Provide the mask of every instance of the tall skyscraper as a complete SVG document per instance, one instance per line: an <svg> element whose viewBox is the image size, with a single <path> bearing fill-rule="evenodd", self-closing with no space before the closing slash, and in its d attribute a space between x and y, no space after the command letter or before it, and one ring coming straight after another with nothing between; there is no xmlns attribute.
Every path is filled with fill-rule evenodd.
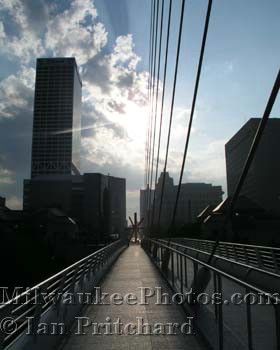
<svg viewBox="0 0 280 350"><path fill-rule="evenodd" d="M63 175L79 174L80 133L81 119L81 93L82 83L79 74L75 58L41 58L37 60L35 90L33 132L32 153L31 178L43 175L52 175L65 174Z"/></svg>
<svg viewBox="0 0 280 350"><path fill-rule="evenodd" d="M280 213L280 163L277 158L277 153L280 148L280 120L275 118L269 119L262 138L256 153L251 167L242 189L242 194L258 204L265 209L276 213ZM232 195L243 168L261 118L251 118L248 122L244 124L240 130L229 140L225 146L226 159L227 181L228 195Z"/></svg>
<svg viewBox="0 0 280 350"><path fill-rule="evenodd" d="M80 174L79 167L81 112L81 91L82 83L78 71L75 58L43 58L37 60L34 109L31 179L24 180L23 206L25 210L30 211L49 208L57 208L68 216L78 221L80 226L97 241L108 241L111 234L123 234L126 224L126 183L125 179L94 173Z"/></svg>

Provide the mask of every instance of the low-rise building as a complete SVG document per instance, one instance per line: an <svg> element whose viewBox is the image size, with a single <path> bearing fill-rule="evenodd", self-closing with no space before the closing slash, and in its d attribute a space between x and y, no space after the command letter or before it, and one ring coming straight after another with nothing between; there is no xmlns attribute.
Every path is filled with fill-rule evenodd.
<svg viewBox="0 0 280 350"><path fill-rule="evenodd" d="M97 173L86 173L83 175L56 175L41 176L24 182L24 210L30 210L48 208L59 208L65 213L70 216L76 221L89 233L92 239L99 242L109 240L110 234L116 234L120 235L124 232L126 225L126 183L125 179L104 175Z"/></svg>

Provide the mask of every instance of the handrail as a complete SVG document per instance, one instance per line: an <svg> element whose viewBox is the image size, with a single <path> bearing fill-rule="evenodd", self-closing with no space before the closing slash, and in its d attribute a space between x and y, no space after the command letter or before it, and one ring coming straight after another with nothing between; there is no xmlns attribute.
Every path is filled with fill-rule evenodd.
<svg viewBox="0 0 280 350"><path fill-rule="evenodd" d="M263 246L257 246L237 243L225 242L219 242L216 251L215 256L221 256L228 259L233 260L237 262L242 262L249 266L255 266L264 271L271 271L279 275L280 271L280 248L269 247ZM177 244L178 240L182 245L186 244L187 247L198 249L204 252L210 253L216 241L181 238L172 238L172 243Z"/></svg>
<svg viewBox="0 0 280 350"><path fill-rule="evenodd" d="M27 317L34 317L36 320L34 335L34 345L36 338L36 328L42 318L48 317L56 321L59 314L68 326L71 324L74 316L67 316L67 312L63 312L59 313L59 309L66 311L67 304L63 306L62 296L71 292L75 297L80 293L91 293L97 282L103 275L117 257L122 252L126 245L124 241L119 240L106 246L78 261L33 287L9 300L0 306L0 321L8 317L12 318L15 326L13 331L5 333L3 329L0 329L0 348L5 349L15 342L22 342L25 335L24 330L27 330ZM83 304L72 307L77 315ZM26 340L29 349L32 349L33 343L29 345L30 340ZM15 348L23 348L22 344ZM53 306L57 312L52 312Z"/></svg>
<svg viewBox="0 0 280 350"><path fill-rule="evenodd" d="M152 239L149 239L149 241L155 244L159 245L164 248L179 254L203 266L210 270L239 284L246 288L248 288L253 291L259 293L265 294L276 303L278 302L278 299L269 292L265 291L242 280L227 273L222 270L215 267L214 266L200 260L188 254L171 247L171 246Z"/></svg>
<svg viewBox="0 0 280 350"><path fill-rule="evenodd" d="M279 324L280 320L279 305L280 300L278 293L273 293L265 290L266 288L255 286L232 275L189 254L180 247L166 244L161 241L153 239L145 238L142 242L142 247L150 257L154 263L175 293L181 295L191 295L191 299L187 299L182 304L189 314L194 315L197 328L206 341L209 349L219 350L226 349L253 349L252 344L258 341L254 337L259 334L263 334L263 345L273 349L280 348L280 335ZM262 300L266 300L262 309L258 308L254 309L255 304L250 302L250 298L243 299L244 307L238 310L223 305L231 305L231 293L234 292L242 292L242 296L253 296L262 304ZM212 299L213 295L218 293L221 297L221 303L213 303L209 306L197 302L196 297L207 294ZM246 312L241 322L240 316L240 312ZM252 327L259 327L252 332Z"/></svg>
<svg viewBox="0 0 280 350"><path fill-rule="evenodd" d="M267 269L266 269L243 262L240 261L236 258L230 258L227 251L225 254L219 254L219 247L218 247L214 256L218 259L224 260L231 263L234 261L235 264L244 267L248 268L253 271L257 271L262 273L266 275L268 275L279 278L279 274L276 273ZM171 241L168 245L172 245L193 251L197 253L203 253L209 255L210 253L209 251L192 247L175 242ZM158 239L158 241L162 242L166 242L168 241L162 239Z"/></svg>
<svg viewBox="0 0 280 350"><path fill-rule="evenodd" d="M87 261L91 258L93 257L97 257L98 259L98 255L104 251L109 251L107 250L116 245L116 241L104 247L85 257L69 266L36 285L27 290L6 303L5 303L1 305L0 303L0 312L5 305L16 302L17 299L27 295L29 293L33 291L38 289L44 285L54 280L58 277L65 274L67 272L73 272L73 268L79 266L82 262Z"/></svg>
<svg viewBox="0 0 280 350"><path fill-rule="evenodd" d="M218 242L225 245L230 245L250 247L254 248L267 249L272 249L278 251L280 254L280 248L268 246L256 245L247 244L234 242L220 241ZM193 238L187 238L173 237L170 239L182 239L188 241L206 242L209 243L213 244L216 242L212 240L197 239ZM167 239L169 239L168 236Z"/></svg>

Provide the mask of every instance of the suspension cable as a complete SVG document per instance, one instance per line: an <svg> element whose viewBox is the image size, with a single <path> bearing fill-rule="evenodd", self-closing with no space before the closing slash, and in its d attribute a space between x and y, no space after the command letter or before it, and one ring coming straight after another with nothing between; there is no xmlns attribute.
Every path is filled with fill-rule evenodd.
<svg viewBox="0 0 280 350"><path fill-rule="evenodd" d="M155 122L156 122L155 118L153 118L154 111L155 93L155 75L156 71L157 55L157 49L158 33L158 29L159 7L159 0L157 0L156 22L155 29L156 27L155 34L154 52L153 71L153 82L152 89L151 116L151 123L150 136L149 145L150 145L149 150L149 154L148 175L148 224L149 226L150 212L150 207L151 187L151 179L152 169L151 171L152 163L152 141L153 131L156 127Z"/></svg>
<svg viewBox="0 0 280 350"><path fill-rule="evenodd" d="M155 206L156 188L156 184L158 175L159 161L160 152L161 144L162 124L163 118L164 103L165 97L166 79L167 71L167 67L169 48L170 26L171 22L172 4L172 0L170 0L169 5L168 17L167 32L166 40L165 57L164 69L163 80L163 88L161 101L160 114L160 123L159 127L158 144L157 156L156 167L156 171L154 185L154 197L153 199L154 205L152 209L152 218L151 229L153 226L155 211Z"/></svg>
<svg viewBox="0 0 280 350"><path fill-rule="evenodd" d="M154 170L154 159L155 143L157 127L158 102L159 86L159 80L161 64L161 58L162 38L163 25L164 7L164 0L162 0L161 12L160 31L159 48L158 61L157 78L156 85L157 83L156 90L155 104L154 125L153 143L152 152L152 157L151 178L151 184L150 191L152 191L153 174ZM152 195L150 195L150 201L149 206L151 210L151 206L152 203L152 208L154 208L155 188L154 190L153 201L152 199ZM149 224L150 223L152 221L148 220ZM151 224L150 226L150 231L151 229ZM152 209L153 212L155 210L153 209ZM153 215L152 213L152 217L153 219Z"/></svg>
<svg viewBox="0 0 280 350"><path fill-rule="evenodd" d="M152 41L152 31L154 12L153 14L154 2L156 0L152 0L151 2L150 17L150 36L149 55L149 73L151 69L151 61ZM148 187L147 186L147 164L148 144L148 134L149 126L148 128L149 122L148 118L147 121L146 133L145 150L145 165L144 184L144 188ZM148 98L149 100L150 88L151 74L149 74L148 85ZM146 201L146 195L145 197L145 203Z"/></svg>
<svg viewBox="0 0 280 350"><path fill-rule="evenodd" d="M180 176L178 186L173 212L171 224L170 228L172 228L175 223L176 214L177 212L178 204L181 188L185 165L186 158L188 149L193 120L194 113L195 109L198 90L199 86L201 71L206 43L210 17L211 13L212 4L212 0L208 0L208 6L206 15L203 35L200 53L198 66L196 78L194 91L189 122L184 151L182 164L181 167Z"/></svg>
<svg viewBox="0 0 280 350"><path fill-rule="evenodd" d="M249 151L244 167L237 184L233 196L230 198L229 196L229 204L225 219L223 223L222 230L223 232L225 229L227 224L232 216L233 211L238 198L240 194L246 178L251 165L258 147L264 131L272 109L275 101L280 87L280 70L279 70L275 81L268 101L262 118L260 122ZM215 253L219 243L219 239L218 237L208 259L208 264L210 263Z"/></svg>
<svg viewBox="0 0 280 350"><path fill-rule="evenodd" d="M153 78L152 70L154 57L154 42L155 22L156 1L157 0L153 0L152 24L151 43L150 67L149 68L149 85L148 90L149 88L149 93L150 111L148 120L147 125L148 130L147 131L147 146L146 177L146 188L148 188L149 178L148 176L149 172L149 155L150 143L151 123L151 102ZM145 200L146 205L145 203L146 211L148 208L148 192L146 189Z"/></svg>
<svg viewBox="0 0 280 350"><path fill-rule="evenodd" d="M182 0L181 7L180 21L179 30L179 34L177 46L176 60L175 67L172 96L169 124L167 141L166 152L165 161L163 173L163 180L162 184L160 202L158 220L158 226L160 226L160 221L162 209L163 198L165 183L165 179L169 149L171 131L173 115L174 105L176 87L177 79L178 68L180 52L181 44L182 31L183 27L184 12L185 4L185 0Z"/></svg>

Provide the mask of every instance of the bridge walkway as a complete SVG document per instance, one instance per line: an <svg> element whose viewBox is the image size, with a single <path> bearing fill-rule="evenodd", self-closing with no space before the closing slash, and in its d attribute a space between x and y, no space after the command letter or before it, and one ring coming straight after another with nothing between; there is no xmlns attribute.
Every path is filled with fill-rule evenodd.
<svg viewBox="0 0 280 350"><path fill-rule="evenodd" d="M170 305L156 305L156 295L146 298L147 305L142 305L145 300L143 299L144 291L143 287L148 287L155 291L155 287L161 287L161 293L168 293L172 295L171 291L150 259L139 245L131 245L118 259L101 284L101 291L110 295L114 293L119 293L123 296L131 293L137 297L137 301L136 305L129 305L126 302L121 305L116 305L108 299L105 301L110 305L103 305L97 304L88 306L80 317L88 317L82 321L87 325L89 320L94 323L113 322L117 322L117 318L124 325L130 323L137 324L137 331L150 333L154 328L156 323L166 324L169 323L177 323L181 325L190 322L180 306L174 304ZM64 350L87 350L91 349L100 350L117 349L126 350L132 349L135 350L166 349L187 350L199 350L206 349L198 335L187 335L182 333L180 329L175 329L176 335L152 334L135 334L131 335L123 334L115 334L120 331L113 326L111 330L107 329L108 334L112 331L113 335L103 334L107 331L101 329L97 330L95 326L91 324L83 329L79 328L79 322L81 326L81 320L76 320L70 334L69 334L60 348ZM153 328L143 327L143 323L149 323ZM172 332L168 325L164 332ZM146 293L150 294L151 290L146 289ZM82 335L74 334L81 332L86 333ZM184 331L190 330L187 326ZM91 333L101 333L100 335ZM139 327L139 321L142 326Z"/></svg>

